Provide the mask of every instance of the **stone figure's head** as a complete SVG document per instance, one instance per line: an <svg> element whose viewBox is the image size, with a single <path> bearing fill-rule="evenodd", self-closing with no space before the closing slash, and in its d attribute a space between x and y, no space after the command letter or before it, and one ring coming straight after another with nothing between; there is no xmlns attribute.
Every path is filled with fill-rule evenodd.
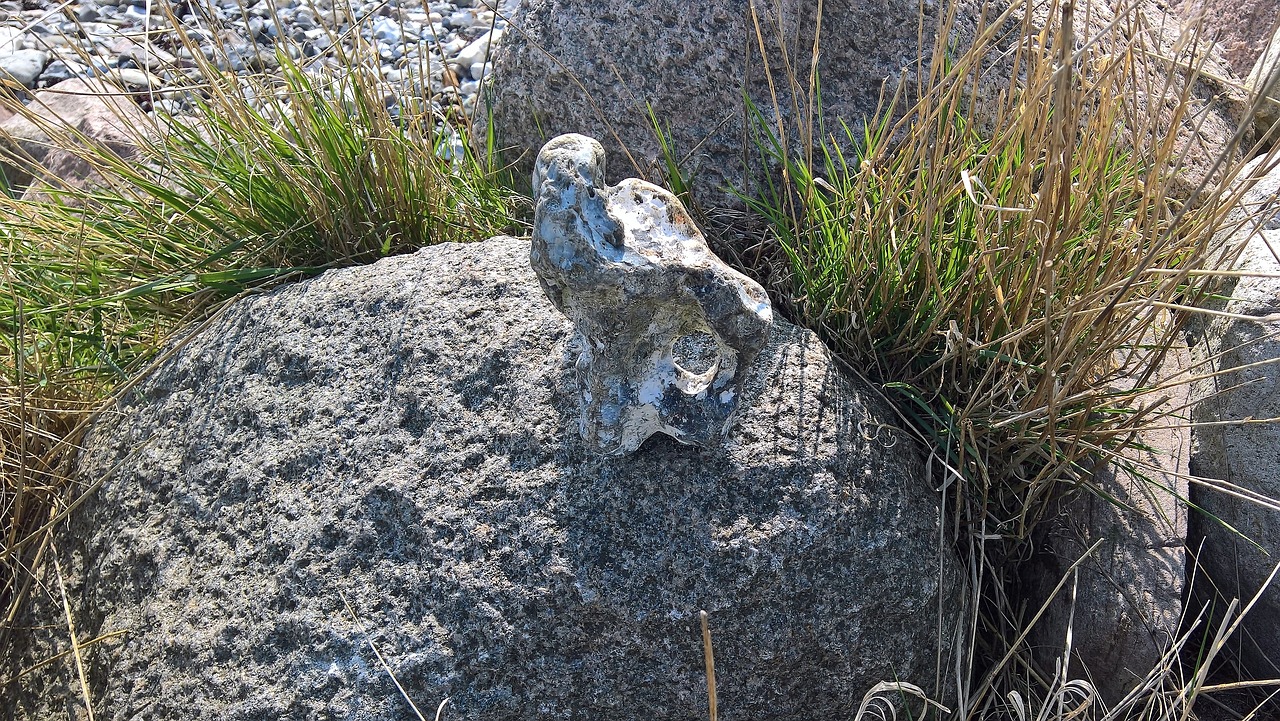
<svg viewBox="0 0 1280 721"><path fill-rule="evenodd" d="M649 435L660 431L684 443L707 446L719 442L729 430L749 365L766 343L773 316L767 296L759 285L732 269L715 256L677 198L658 186L632 178L611 187L605 183L605 153L597 141L580 135L563 135L547 143L539 154L533 176L536 200L531 263L551 301L572 320L582 340L577 364L582 433L590 448L610 456L634 452Z"/></svg>
<svg viewBox="0 0 1280 721"><path fill-rule="evenodd" d="M610 213L601 190L607 189L605 178L605 155L603 147L592 138L575 134L565 134L552 139L541 150L535 164L532 189L535 200L535 223L546 222L562 226L566 223L576 226L548 228L534 234L549 240L548 247L555 263L571 262L580 252L573 247L579 242L594 245L598 253L606 247L621 248L623 243L621 227Z"/></svg>
<svg viewBox="0 0 1280 721"><path fill-rule="evenodd" d="M549 141L540 151L534 167L533 178L533 191L536 197L549 180L552 188L563 188L572 183L581 183L589 187L604 186L606 155L600 143L589 137L577 134L563 134Z"/></svg>

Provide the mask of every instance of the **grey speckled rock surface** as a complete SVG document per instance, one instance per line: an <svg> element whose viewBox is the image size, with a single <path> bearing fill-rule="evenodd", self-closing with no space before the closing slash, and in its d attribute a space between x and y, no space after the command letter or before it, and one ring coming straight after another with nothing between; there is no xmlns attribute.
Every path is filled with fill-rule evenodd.
<svg viewBox="0 0 1280 721"><path fill-rule="evenodd" d="M815 336L778 322L745 387L740 423L720 450L696 449L657 435L627 459L588 456L577 433L569 323L548 303L528 265L529 242L497 238L482 244L444 246L315 279L240 302L179 352L93 432L82 463L87 480L118 468L60 535L58 547L80 639L125 630L86 651L97 719L265 719L401 719L409 713L341 602L348 598L400 681L426 714L445 696L453 697L449 719L704 718L706 700L697 612L711 613L720 688L724 720L848 718L875 681L899 679L932 688L937 670L937 628L955 629L964 604L957 564L938 552L938 506L912 445L864 390L844 380ZM80 705L73 664L64 657L0 691L9 718L47 718ZM68 648L55 582L45 577L50 594L36 599L25 649L12 650L0 675Z"/></svg>
<svg viewBox="0 0 1280 721"><path fill-rule="evenodd" d="M744 127L743 91L768 115L775 108L750 9L756 8L785 127L798 139L808 102L791 100L778 38L783 39L795 78L807 88L819 4L808 0L701 0L523 0L494 56L492 91L487 94L499 143L530 168L542 143L561 133L580 133L602 140L611 159L610 182L633 175L657 177L663 154L648 111L650 106L674 145L702 205L737 205L740 201L721 189L727 185L754 193L759 186L755 153ZM818 62L825 127L831 133L842 120L855 127L877 114L883 87L890 99L900 79L909 94L920 51L919 0L827 0L823 5ZM1176 130L1178 154L1186 148L1185 163L1177 175L1176 192L1184 196L1208 173L1248 107L1243 93L1205 80L1194 88L1192 106ZM1095 0L1077 3L1077 34L1103 37L1102 46L1138 45L1137 58L1171 56L1181 23L1150 0L1124 19L1115 18L1115 8L1134 5L1126 0ZM923 3L927 55L941 10L956 9L951 41L956 49L972 46L980 17L997 18L1003 5L974 0ZM990 102L1008 92L1012 51L1005 46L1021 34L1019 17L1011 18L977 93ZM1151 62L1136 77L1141 88L1164 88L1166 80L1158 62ZM994 107L980 102L969 120L990 123ZM1048 3L1034 3L1033 29L1045 26ZM1227 72L1214 55L1206 59L1205 71ZM1142 107L1166 105L1139 92ZM1172 121L1166 108L1159 124L1163 133Z"/></svg>
<svg viewBox="0 0 1280 721"><path fill-rule="evenodd" d="M720 204L729 199L717 189L727 184L743 187L742 161L744 136L742 98L744 84L760 107L772 107L746 0L587 0L524 0L495 55L492 100L499 141L525 153L529 167L543 143L558 134L576 132L603 140L612 162L609 182L643 173L662 155L646 108L647 102L670 133L680 156L693 152L689 165L697 190ZM894 81L917 60L918 0L884 0L872 3L850 0L833 0L825 3L821 65L824 103L830 117L843 117L855 123L875 114L884 80ZM761 16L762 34L781 73L775 41L780 27L796 62L808 62L813 42L815 3L804 0L754 2ZM639 168L627 163L617 140L631 152ZM748 71L743 58L751 47L753 71ZM808 65L796 70L797 77L809 77ZM792 107L783 95L782 108Z"/></svg>
<svg viewBox="0 0 1280 721"><path fill-rule="evenodd" d="M1241 425L1203 425L1195 428L1191 472L1208 480L1191 486L1191 501L1214 518L1194 512L1190 518L1188 549L1198 552L1199 567L1204 575L1194 586L1200 593L1192 612L1210 600L1207 590L1216 587L1227 600L1239 597L1244 604L1260 590L1280 557L1280 512L1239 496L1210 488L1227 484L1275 500L1280 498L1280 423ZM1243 277L1236 283L1223 310L1246 318L1219 318L1208 324L1192 350L1202 373L1219 372L1223 375L1195 385L1193 421L1206 424L1280 417L1280 285L1280 234L1274 217L1255 233L1247 226L1229 244L1245 243L1237 268L1274 277ZM1280 582L1278 578L1262 595L1229 648L1241 658L1245 672L1256 678L1275 678L1280 672ZM1280 188L1280 171L1272 171L1244 198L1247 205L1263 203ZM1213 519L1219 519L1258 544L1256 548ZM1268 213L1280 212L1273 204Z"/></svg>

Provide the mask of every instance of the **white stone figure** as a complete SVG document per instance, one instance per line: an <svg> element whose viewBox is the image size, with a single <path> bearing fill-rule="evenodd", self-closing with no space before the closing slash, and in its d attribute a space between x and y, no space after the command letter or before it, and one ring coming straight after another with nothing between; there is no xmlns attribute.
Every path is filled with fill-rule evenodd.
<svg viewBox="0 0 1280 721"><path fill-rule="evenodd" d="M605 184L605 154L597 140L571 133L554 138L540 150L532 179L536 205L530 261L552 303L571 319L581 336L583 349L577 362L582 434L589 447L607 456L632 453L654 432L663 432L683 443L705 446L716 444L730 428L748 366L767 342L773 316L764 288L716 258L679 200L671 192L639 179L627 179L612 187Z"/></svg>

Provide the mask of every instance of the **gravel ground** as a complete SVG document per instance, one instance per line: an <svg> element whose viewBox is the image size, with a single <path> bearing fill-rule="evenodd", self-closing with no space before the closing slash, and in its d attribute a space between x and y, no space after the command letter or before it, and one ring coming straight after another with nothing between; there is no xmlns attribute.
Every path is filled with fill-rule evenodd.
<svg viewBox="0 0 1280 721"><path fill-rule="evenodd" d="M276 51L284 51L318 74L345 64L339 57L352 58L378 72L400 90L388 103L402 102L406 97L427 98L442 106L459 104L472 113L480 81L486 72L490 45L500 36L520 0L456 0L452 2L328 0L264 0L248 6L234 0L89 0L58 3L9 0L0 3L0 81L17 90L46 88L73 77L102 77L138 94L144 108L180 114L191 97L185 89L202 78L193 54L197 48L221 70L243 74L277 68Z"/></svg>

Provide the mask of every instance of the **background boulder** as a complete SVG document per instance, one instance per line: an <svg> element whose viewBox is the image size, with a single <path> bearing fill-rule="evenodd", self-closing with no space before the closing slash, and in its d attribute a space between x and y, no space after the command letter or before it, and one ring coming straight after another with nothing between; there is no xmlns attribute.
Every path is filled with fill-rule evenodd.
<svg viewBox="0 0 1280 721"><path fill-rule="evenodd" d="M601 140L612 160L608 182L638 174L651 180L662 156L658 136L646 110L650 106L680 157L691 155L687 167L701 196L724 203L723 185L745 188L744 154L757 152L747 145L743 93L770 114L773 107L750 8L756 9L773 79L788 126L795 126L791 89L781 56L788 55L794 76L807 87L816 25L816 3L805 0L782 0L750 3L745 0L711 0L691 3L684 0L588 0L524 0L512 19L495 58L491 88L486 93L500 144L523 156L528 167L545 141L561 133L578 132ZM890 98L896 83L918 60L918 0L886 0L870 3L849 0L824 2L820 67L824 106L828 119L843 118L855 123L874 116L886 81Z"/></svg>
<svg viewBox="0 0 1280 721"><path fill-rule="evenodd" d="M991 23L1008 4L977 0L920 3L916 0L826 0L819 33L815 3L804 0L710 0L694 3L677 0L525 0L515 13L495 55L492 77L478 122L491 123L499 143L528 170L543 142L570 131L601 139L612 159L608 182L632 175L660 180L663 151L649 113L650 108L691 178L697 199L712 206L737 205L725 187L751 192L762 179L749 135L744 95L764 112L772 130L775 108L798 144L806 127L817 133L808 92L817 35L821 106L826 132L840 136L840 120L856 128L877 114L882 98L891 99L900 81L907 96L914 90L917 66L928 70L939 14L955 10L951 41L958 54L972 46L981 19ZM1167 132L1175 121L1176 153L1186 155L1174 191L1185 198L1212 169L1216 158L1228 145L1247 107L1243 91L1207 78L1230 76L1224 63L1210 51L1204 62L1205 76L1192 90L1189 111L1175 118L1170 101L1145 94L1166 87L1166 74L1183 72L1159 59L1185 58L1180 20L1153 1L1093 0L1076 10L1077 33L1082 37L1102 37L1100 48L1135 44L1140 65L1133 72L1142 116L1152 116L1151 126L1133 129L1138 136ZM1020 16L1015 12L997 35L994 56L977 90L979 102L966 119L981 124L993 111L982 104L1007 94L1012 65L1005 49L1022 40ZM1052 22L1046 1L1030 0L1032 30ZM1178 95L1181 80L1173 79L1169 92ZM759 35L751 13L753 6L759 19ZM1119 7L1133 9L1117 19Z"/></svg>
<svg viewBox="0 0 1280 721"><path fill-rule="evenodd" d="M1192 474L1202 479L1191 487L1191 502L1204 512L1190 514L1188 546L1202 575L1192 586L1198 593L1192 612L1213 601L1219 618L1226 603L1235 597L1246 603L1261 589L1280 557L1280 423L1259 421L1280 417L1280 225L1273 216L1280 208L1273 200L1280 187L1280 171L1274 170L1246 195L1244 210L1260 214L1262 224L1250 220L1228 243L1228 247L1246 244L1236 268L1264 276L1240 278L1229 291L1231 300L1218 308L1234 317L1216 317L1197 330L1193 352L1200 374L1220 374L1194 385ZM1246 672L1256 678L1274 678L1280 675L1280 583L1279 579L1267 587L1230 646Z"/></svg>
<svg viewBox="0 0 1280 721"><path fill-rule="evenodd" d="M939 497L924 476L917 448L867 390L843 376L816 337L779 321L745 384L738 425L724 448L702 451L657 435L630 457L605 460L585 454L577 428L571 327L544 296L528 263L529 241L501 238L479 244L439 246L240 300L189 341L93 429L82 458L83 480L104 482L71 517L55 545L80 641L121 632L85 647L87 675L98 718L258 718L406 718L404 703L366 644L371 640L424 713L449 695L447 718L700 718L707 712L698 611L710 612L723 719L849 718L868 689L879 680L911 681L931 690L954 664L951 634L963 626L965 598L957 562L940 544ZM0 690L8 718L39 718L75 712L81 698L73 659L63 655ZM70 644L53 564L46 564L45 595L33 600L26 647L9 650L0 678L66 651Z"/></svg>
<svg viewBox="0 0 1280 721"><path fill-rule="evenodd" d="M128 95L123 94L118 87L96 80L71 79L35 93L26 113L13 114L0 124L0 165L10 187L24 188L36 181L34 186L28 189L29 197L43 199L48 186L32 173L48 173L63 182L80 187L101 181L99 172L77 152L67 148L81 142L95 143L125 160L137 156L137 143L156 122L148 117ZM55 142L54 136L70 138L72 142Z"/></svg>
<svg viewBox="0 0 1280 721"><path fill-rule="evenodd" d="M1242 78L1248 75L1254 64L1265 49L1280 17L1280 2L1276 0L1174 0L1169 4L1187 23L1202 22L1205 31L1218 45L1222 55L1236 76Z"/></svg>

